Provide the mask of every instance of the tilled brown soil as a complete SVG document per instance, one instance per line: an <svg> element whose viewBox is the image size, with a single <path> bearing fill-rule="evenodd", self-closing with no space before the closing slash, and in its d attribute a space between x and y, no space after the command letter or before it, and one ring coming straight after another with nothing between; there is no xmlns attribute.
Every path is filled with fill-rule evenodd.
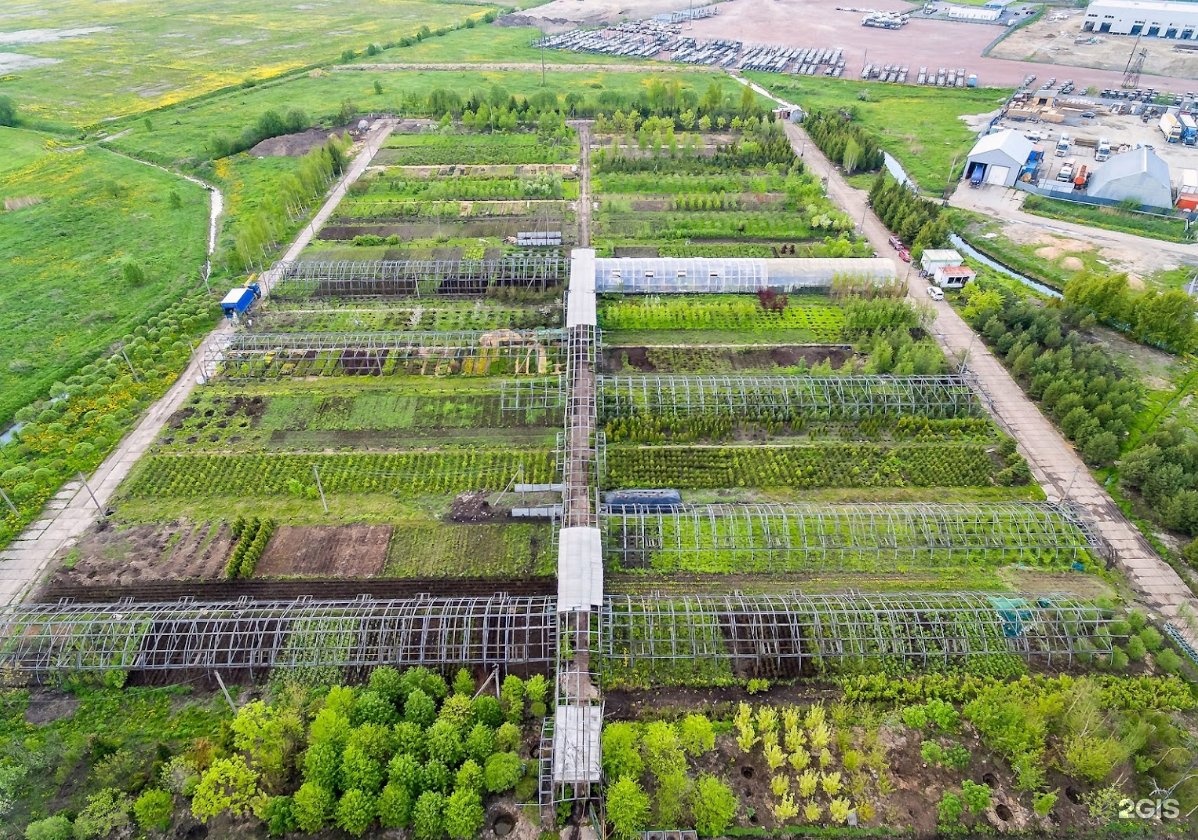
<svg viewBox="0 0 1198 840"><path fill-rule="evenodd" d="M349 525L345 526L316 526L312 527L280 526L273 535L254 573L258 576L312 575L336 577L367 577L379 574L384 566L392 528L388 526Z"/></svg>
<svg viewBox="0 0 1198 840"><path fill-rule="evenodd" d="M228 527L219 523L170 522L161 524L90 529L62 559L71 564L73 568L59 568L51 583L66 585L131 585L143 581L182 579L212 580L223 576L224 565L232 544Z"/></svg>

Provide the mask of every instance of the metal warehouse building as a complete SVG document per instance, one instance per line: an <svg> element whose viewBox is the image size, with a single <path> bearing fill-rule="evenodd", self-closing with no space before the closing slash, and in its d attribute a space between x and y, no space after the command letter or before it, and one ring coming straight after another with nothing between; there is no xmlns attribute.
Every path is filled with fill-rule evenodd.
<svg viewBox="0 0 1198 840"><path fill-rule="evenodd" d="M1081 31L1184 40L1198 40L1198 2L1168 2L1164 0L1094 0L1086 10Z"/></svg>
<svg viewBox="0 0 1198 840"><path fill-rule="evenodd" d="M986 183L1007 187L1012 186L1018 179L1036 147L1020 133L1010 129L983 136L975 145L969 154L966 167L966 177L970 179L979 178Z"/></svg>
<svg viewBox="0 0 1198 840"><path fill-rule="evenodd" d="M1172 198L1170 174L1167 164L1149 148L1142 147L1112 157L1091 176L1087 191L1090 196L1118 202L1133 199L1143 205L1160 208L1172 207Z"/></svg>

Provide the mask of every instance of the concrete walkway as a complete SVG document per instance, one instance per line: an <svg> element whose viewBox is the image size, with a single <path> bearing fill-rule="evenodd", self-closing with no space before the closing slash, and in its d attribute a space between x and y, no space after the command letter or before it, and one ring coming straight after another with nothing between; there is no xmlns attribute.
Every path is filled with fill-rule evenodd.
<svg viewBox="0 0 1198 840"><path fill-rule="evenodd" d="M153 404L134 429L87 480L87 487L77 480L66 484L47 505L40 518L29 526L0 553L0 607L22 600L35 585L55 555L79 537L96 521L136 462L152 444L167 421L183 404L203 374L203 362L227 342L232 334L232 324L223 321L203 341L185 371L162 398ZM380 121L350 167L330 193L315 217L299 234L283 256L284 260L295 260L334 210L352 183L360 177L396 124L392 121ZM277 272L273 269L262 274L264 293L277 281Z"/></svg>
<svg viewBox="0 0 1198 840"><path fill-rule="evenodd" d="M828 195L858 222L862 232L880 256L893 258L901 276L907 277L912 301L933 307L936 317L931 329L945 352L952 357L965 358L989 401L993 416L1017 441L1034 474L1050 497L1071 500L1083 506L1094 520L1099 533L1112 547L1117 563L1144 604L1180 626L1193 644L1198 638L1192 623L1198 619L1198 601L1173 569L1156 554L1092 476L1069 442L1061 435L971 329L947 302L932 302L927 295L927 282L896 256L887 241L890 234L867 205L867 194L849 185L798 125L788 124L784 127L796 152L801 152L809 172L826 181Z"/></svg>

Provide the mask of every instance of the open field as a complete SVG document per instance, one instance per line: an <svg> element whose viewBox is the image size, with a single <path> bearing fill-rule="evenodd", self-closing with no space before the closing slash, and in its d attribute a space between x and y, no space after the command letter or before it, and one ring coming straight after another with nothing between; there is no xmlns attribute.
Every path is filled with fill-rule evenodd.
<svg viewBox="0 0 1198 840"><path fill-rule="evenodd" d="M1090 68L1123 72L1138 40L1133 36L1081 32L1085 12L1076 10L1054 9L1035 22L1009 35L991 51L991 57L1058 65L1055 75L1061 77L1086 78L1085 71L1071 72L1071 68ZM1174 48L1175 41L1153 39L1142 72L1158 77L1173 77L1177 79L1198 79L1198 68L1191 53ZM1110 87L1104 83L1097 87Z"/></svg>
<svg viewBox="0 0 1198 840"><path fill-rule="evenodd" d="M103 150L35 152L40 136L5 130L18 141L14 149L26 162L0 173L0 199L20 208L0 213L0 364L0 427L20 408L47 394L52 383L63 380L105 351L112 342L144 324L147 318L195 287L204 258L208 209L207 194L197 186ZM140 270L133 276L125 272L130 264Z"/></svg>
<svg viewBox="0 0 1198 840"><path fill-rule="evenodd" d="M1023 204L1023 211L1050 218L1172 242L1189 242L1193 239L1187 234L1184 220L1155 217L1114 207L1100 207L1050 199L1033 195L1027 197Z"/></svg>
<svg viewBox="0 0 1198 840"><path fill-rule="evenodd" d="M249 80L264 80L314 64L331 63L345 50L364 51L371 44L383 46L417 34L424 27L436 29L483 16L489 7L419 0L386 0L367 9L351 9L340 3L322 3L301 8L279 0L256 4L252 10L229 0L200 0L172 4L168 10L145 0L103 6L72 0L57 0L51 3L16 7L4 16L0 37L21 54L54 62L15 72L6 78L5 89L33 119L79 126L177 104Z"/></svg>
<svg viewBox="0 0 1198 840"><path fill-rule="evenodd" d="M853 81L845 79L789 78L771 74L750 72L745 75L782 98L796 103L809 111L847 109L855 113L863 128L878 138L881 145L896 158L924 191L940 194L962 165L976 138L977 130L963 118L995 112L1006 98L1007 91L986 89L940 89Z"/></svg>
<svg viewBox="0 0 1198 840"><path fill-rule="evenodd" d="M385 111L410 116L428 116L428 95L437 90L457 92L464 99L478 91L484 99L496 86L511 95L528 97L548 91L563 99L568 92L581 93L590 110L580 105L579 113L591 113L605 93L613 108L629 106L634 98L648 90L654 74L590 71L582 73L562 70L548 74L546 88L541 88L540 72L478 71L454 70L385 71L376 74L332 73L305 76L283 84L240 90L172 110L170 131L148 130L140 122L130 125L131 131L113 142L116 146L165 162L207 156L207 145L213 135L236 135L271 108L282 114L298 108L314 119L326 120L337 114L346 100L355 104L354 111ZM699 69L668 75L668 80L701 96L713 82L723 93L739 102L741 87L725 75ZM373 91L376 79L384 89L381 95Z"/></svg>

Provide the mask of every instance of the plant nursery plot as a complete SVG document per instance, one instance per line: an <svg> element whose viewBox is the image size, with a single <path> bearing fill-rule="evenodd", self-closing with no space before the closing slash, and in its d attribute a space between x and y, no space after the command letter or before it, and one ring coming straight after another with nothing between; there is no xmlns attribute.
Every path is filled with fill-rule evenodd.
<svg viewBox="0 0 1198 840"><path fill-rule="evenodd" d="M669 373L704 374L743 372L758 372L774 374L809 374L814 368L825 367L830 370L856 367L855 353L850 346L841 345L690 346L636 346L609 344L612 335L606 332L600 354L600 372L606 374Z"/></svg>
<svg viewBox="0 0 1198 840"><path fill-rule="evenodd" d="M373 162L379 165L427 166L438 165L535 164L570 163L579 160L579 149L576 139L572 141L562 138L542 138L535 134L426 134L416 135L392 134Z"/></svg>
<svg viewBox="0 0 1198 840"><path fill-rule="evenodd" d="M966 566L972 569L1016 563L1042 570L1067 569L1075 562L1092 562L1089 539L1067 511L1041 505L981 506L953 505L860 505L834 506L768 505L713 505L668 513L615 511L604 517L606 556L616 571L635 571L647 574L679 573L734 574L809 572L887 573Z"/></svg>
<svg viewBox="0 0 1198 840"><path fill-rule="evenodd" d="M415 302L402 306L357 306L351 305L305 308L268 305L256 311L251 330L261 332L318 332L463 331L506 329L550 329L560 327L564 319L564 309L558 304L523 306L479 300L457 302L447 301Z"/></svg>
<svg viewBox="0 0 1198 840"><path fill-rule="evenodd" d="M688 346L711 343L739 344L752 343L832 343L844 340L845 310L825 295L790 295L786 307L780 311L771 311L762 306L757 297L749 295L685 295L681 296L632 296L601 299L598 311L598 324L604 332L605 342L616 344L663 344L678 343ZM693 332L689 340L678 335Z"/></svg>
<svg viewBox="0 0 1198 840"><path fill-rule="evenodd" d="M374 175L363 178L356 183L339 206L338 214L358 206L378 202L398 203L472 200L476 201L557 200L576 198L578 184L575 178L566 179L558 172L544 172L527 176L485 175L457 175L446 177L423 170L410 170L399 167L389 167Z"/></svg>
<svg viewBox="0 0 1198 840"><path fill-rule="evenodd" d="M670 487L701 488L787 487L796 489L826 487L931 487L984 486L993 484L1000 467L990 443L943 441L932 443L886 444L819 442L793 446L612 446L607 449L605 488Z"/></svg>
<svg viewBox="0 0 1198 840"><path fill-rule="evenodd" d="M296 454L152 455L143 459L125 486L125 493L133 499L174 498L200 499L209 496L270 496L305 495L308 487L314 487L314 468L319 471L321 485L327 494L388 494L400 498L441 495L481 489L501 490L515 478L530 483L547 483L553 480L554 453L545 449L508 450L472 448L461 450L336 454Z"/></svg>
<svg viewBox="0 0 1198 840"><path fill-rule="evenodd" d="M539 523L403 523L394 526L383 575L390 577L449 578L498 577L520 578L554 576L556 569L556 542L551 525Z"/></svg>

